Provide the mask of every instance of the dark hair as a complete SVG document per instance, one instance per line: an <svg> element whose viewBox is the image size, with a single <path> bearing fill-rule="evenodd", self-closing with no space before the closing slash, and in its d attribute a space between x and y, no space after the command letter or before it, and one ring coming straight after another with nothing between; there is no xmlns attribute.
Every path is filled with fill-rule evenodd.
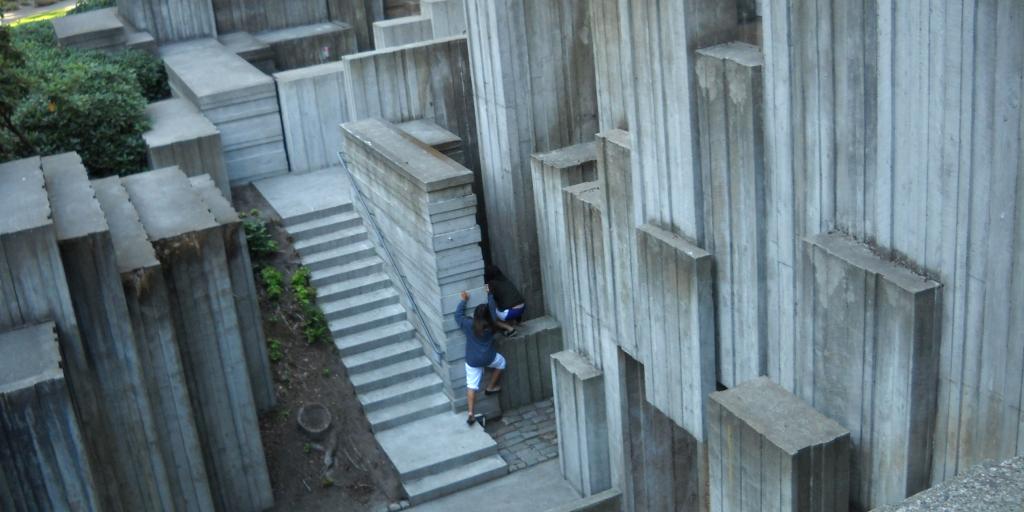
<svg viewBox="0 0 1024 512"><path fill-rule="evenodd" d="M493 265L489 265L485 267L485 282L489 283L495 280L499 280L503 278L503 275L499 268Z"/></svg>
<svg viewBox="0 0 1024 512"><path fill-rule="evenodd" d="M487 306L484 304L480 304L475 308L473 318L473 331L476 337L482 337L484 334L486 329L495 330L494 324Z"/></svg>

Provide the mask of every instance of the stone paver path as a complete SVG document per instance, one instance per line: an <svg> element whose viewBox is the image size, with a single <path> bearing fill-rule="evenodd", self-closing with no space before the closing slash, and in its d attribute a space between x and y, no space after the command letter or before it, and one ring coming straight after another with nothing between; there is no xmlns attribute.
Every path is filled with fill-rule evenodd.
<svg viewBox="0 0 1024 512"><path fill-rule="evenodd" d="M504 413L502 419L489 423L486 429L497 442L499 453L509 465L510 472L530 467L558 457L558 451L554 409L552 399L548 399Z"/></svg>

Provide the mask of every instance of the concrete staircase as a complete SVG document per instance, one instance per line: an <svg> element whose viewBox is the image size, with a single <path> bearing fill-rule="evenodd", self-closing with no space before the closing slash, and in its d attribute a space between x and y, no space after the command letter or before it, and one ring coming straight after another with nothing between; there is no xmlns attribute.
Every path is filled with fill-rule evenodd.
<svg viewBox="0 0 1024 512"><path fill-rule="evenodd" d="M412 324L408 322L406 309L399 301L399 293L384 270L384 263L369 240L367 230L350 202L288 216L276 207L304 265L310 268L319 303L327 318L336 346L377 439L395 466L412 503L420 503L508 474L507 463L498 455L496 442L478 426L468 427L462 414L452 412L450 402Z"/></svg>

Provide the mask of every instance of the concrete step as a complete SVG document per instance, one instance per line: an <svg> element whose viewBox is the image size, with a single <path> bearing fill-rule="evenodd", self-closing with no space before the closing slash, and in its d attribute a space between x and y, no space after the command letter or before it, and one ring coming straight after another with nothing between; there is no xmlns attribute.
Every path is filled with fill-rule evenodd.
<svg viewBox="0 0 1024 512"><path fill-rule="evenodd" d="M364 246L355 244L358 242L366 242L365 238L366 234L364 228L353 228L349 231L362 230L362 235L354 234L345 236L355 237L350 241L350 245L341 246L310 254L301 255L303 264L312 270L323 270L335 266L347 264L357 260L376 256L375 252L371 253L367 252Z"/></svg>
<svg viewBox="0 0 1024 512"><path fill-rule="evenodd" d="M315 219L301 223L288 226L286 229L294 241L298 242L308 240L315 237L357 227L362 227L362 221L360 216L354 211L349 211Z"/></svg>
<svg viewBox="0 0 1024 512"><path fill-rule="evenodd" d="M443 383L437 373L431 373L396 384L357 395L366 413L393 406L422 397L438 393L443 393Z"/></svg>
<svg viewBox="0 0 1024 512"><path fill-rule="evenodd" d="M392 324L386 325L348 336L335 337L335 344L342 357L353 355L378 348L385 345L411 339L416 331L408 321L403 320Z"/></svg>
<svg viewBox="0 0 1024 512"><path fill-rule="evenodd" d="M398 362L424 355L422 346L416 339L411 339L386 345L379 348L342 358L342 362L347 369L350 375L386 366Z"/></svg>
<svg viewBox="0 0 1024 512"><path fill-rule="evenodd" d="M380 259L372 249L368 252L363 252L358 248L358 259L352 259L356 253L350 253L343 258L349 261L340 262L334 266L312 270L310 277L310 283L317 288L360 278L364 278L372 273L381 272L384 268L384 260Z"/></svg>
<svg viewBox="0 0 1024 512"><path fill-rule="evenodd" d="M322 252L348 246L360 242L365 243L372 251L373 247L367 239L367 231L361 226L353 226L299 241L294 243L296 250L304 257L311 257Z"/></svg>
<svg viewBox="0 0 1024 512"><path fill-rule="evenodd" d="M401 361L382 367L355 374L350 374L349 376L354 388L357 393L362 393L404 382L412 378L428 374L433 372L433 367L428 359L424 355L411 359Z"/></svg>
<svg viewBox="0 0 1024 512"><path fill-rule="evenodd" d="M465 465L410 481L403 481L403 485L408 495L411 504L420 504L500 477L508 474L507 464L500 455L493 455L475 461Z"/></svg>
<svg viewBox="0 0 1024 512"><path fill-rule="evenodd" d="M333 206L284 218L282 220L283 226L288 227L297 225L314 220L339 214L354 211L353 203L344 203Z"/></svg>
<svg viewBox="0 0 1024 512"><path fill-rule="evenodd" d="M392 287L392 283L386 274L378 272L367 276L347 280L340 282L323 285L318 285L315 281L311 280L317 291L318 302L322 304L360 295L373 291Z"/></svg>
<svg viewBox="0 0 1024 512"><path fill-rule="evenodd" d="M497 453L497 446L493 439L480 427L466 425L464 414L445 412L377 433L378 442L393 463L403 481L413 480L462 466Z"/></svg>
<svg viewBox="0 0 1024 512"><path fill-rule="evenodd" d="M399 301L399 294L392 288L384 288L368 292L368 293L324 303L321 300L321 308L329 321L357 314L387 305L392 304L397 304Z"/></svg>
<svg viewBox="0 0 1024 512"><path fill-rule="evenodd" d="M426 417L442 413L450 410L450 400L441 392L434 392L427 395L374 411L367 412L367 417L374 432L381 432Z"/></svg>
<svg viewBox="0 0 1024 512"><path fill-rule="evenodd" d="M401 304L392 304L360 313L349 317L328 322L328 327L335 338L347 336L375 328L399 322L406 319L406 310Z"/></svg>

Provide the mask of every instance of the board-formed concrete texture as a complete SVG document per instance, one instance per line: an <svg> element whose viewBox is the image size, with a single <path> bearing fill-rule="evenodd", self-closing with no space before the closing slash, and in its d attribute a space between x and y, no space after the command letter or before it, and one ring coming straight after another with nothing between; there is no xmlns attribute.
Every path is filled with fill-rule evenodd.
<svg viewBox="0 0 1024 512"><path fill-rule="evenodd" d="M248 32L234 32L220 35L216 39L227 48L251 64L264 73L271 74L276 71L276 66L274 60L274 52L270 45L261 41Z"/></svg>
<svg viewBox="0 0 1024 512"><path fill-rule="evenodd" d="M203 175L189 178L193 187L222 229L232 288L250 381L257 410L265 413L275 406L275 396L273 378L268 357L253 269L244 229L238 214L227 199L222 195L208 175Z"/></svg>
<svg viewBox="0 0 1024 512"><path fill-rule="evenodd" d="M343 56L357 51L356 35L349 24L338 21L325 21L320 23L280 29L254 34L257 40L269 46L274 56L275 67L279 70L288 70L340 60Z"/></svg>
<svg viewBox="0 0 1024 512"><path fill-rule="evenodd" d="M590 0L590 22L593 35L593 48L599 127L602 132L628 129L627 101L631 96L631 66L632 60L628 37L628 26L623 26L629 19L619 0Z"/></svg>
<svg viewBox="0 0 1024 512"><path fill-rule="evenodd" d="M467 32L465 5L466 0L420 0L420 10L422 15L430 19L432 30L432 38L440 38L454 36L465 36Z"/></svg>
<svg viewBox="0 0 1024 512"><path fill-rule="evenodd" d="M955 478L912 496L900 504L878 508L873 512L965 512L1018 511L1024 508L1024 457L1017 457L1000 463L986 462L971 468Z"/></svg>
<svg viewBox="0 0 1024 512"><path fill-rule="evenodd" d="M480 146L480 165L489 232L503 234L489 241L492 260L519 289L529 305L528 316L545 311L540 266L535 206L532 187L530 155L589 141L597 131L597 111L592 50L588 18L588 2L579 0L551 2L468 0L466 5L470 54Z"/></svg>
<svg viewBox="0 0 1024 512"><path fill-rule="evenodd" d="M498 339L496 343L496 350L504 356L508 364L502 383L502 392L497 396L502 410L511 410L547 399L553 396L550 356L563 350L563 332L558 323L550 317L546 316L524 322L517 327L518 335L514 337Z"/></svg>
<svg viewBox="0 0 1024 512"><path fill-rule="evenodd" d="M417 15L377 21L373 23L373 29L375 49L380 50L426 41L433 38L431 19L422 15Z"/></svg>
<svg viewBox="0 0 1024 512"><path fill-rule="evenodd" d="M273 79L259 70L214 39L201 39L160 47L172 92L194 104L220 131L229 182L234 186L272 175L286 173L288 167L275 84Z"/></svg>
<svg viewBox="0 0 1024 512"><path fill-rule="evenodd" d="M342 142L339 126L350 120L346 101L344 71L345 65L341 62L333 62L274 74L280 108L281 117L291 172L313 171L339 165L337 153L341 150Z"/></svg>
<svg viewBox="0 0 1024 512"><path fill-rule="evenodd" d="M609 338L610 321L614 316L607 293L608 287L605 259L603 220L603 195L597 182L592 180L563 188L565 246L567 263L566 285L563 298L568 304L568 316L563 322L568 349L574 350L584 356L598 367L602 367L602 343Z"/></svg>
<svg viewBox="0 0 1024 512"><path fill-rule="evenodd" d="M465 404L464 336L454 321L454 310L459 300L459 291L471 291L471 307L486 300L482 291L484 260L479 244L481 233L476 221L476 198L472 191L473 173L385 121L367 119L342 125L349 168L355 184L364 196L362 201L355 201L356 209L363 215L372 214L381 232L380 238L371 230L371 240L379 246L386 247L397 267L387 269L397 287L407 282L421 315L411 315L410 322L428 332L427 341L433 339L440 347L426 347L445 384L445 389L458 408ZM399 294L410 312L416 311L403 294ZM437 348L444 354L434 353Z"/></svg>
<svg viewBox="0 0 1024 512"><path fill-rule="evenodd" d="M880 257L866 246L841 234L825 234L805 239L801 343L796 354L797 394L821 412L850 429L854 445L851 501L861 509L896 503L928 486L937 381L938 345L937 341L941 285Z"/></svg>
<svg viewBox="0 0 1024 512"><path fill-rule="evenodd" d="M43 323L0 333L0 436L4 441L0 446L0 508L16 512L28 512L38 510L72 510L90 512L101 510L88 457L61 367L61 357L54 323Z"/></svg>
<svg viewBox="0 0 1024 512"><path fill-rule="evenodd" d="M657 227L646 224L637 229L638 291L636 318L640 356L645 368L645 395L650 402L699 441L704 441L705 421L705 404L708 396L715 388L714 315L712 297L713 273L711 255L692 244L680 236Z"/></svg>
<svg viewBox="0 0 1024 512"><path fill-rule="evenodd" d="M704 248L715 257L715 297L718 381L729 387L764 374L767 370L767 310L765 224L765 178L762 114L762 55L758 48L749 44L732 42L699 50L696 57L699 133L703 188L708 199L704 205L706 234Z"/></svg>
<svg viewBox="0 0 1024 512"><path fill-rule="evenodd" d="M190 176L205 174L211 175L220 189L229 199L231 193L224 161L224 156L220 132L191 102L178 98L151 103L147 106L146 115L151 125L150 129L142 135L147 144L147 160L151 169L176 166Z"/></svg>
<svg viewBox="0 0 1024 512"><path fill-rule="evenodd" d="M608 441L602 373L575 351L569 350L551 355L552 374L561 469L563 475L582 496L589 496L606 490L611 486L608 462Z"/></svg>
<svg viewBox="0 0 1024 512"><path fill-rule="evenodd" d="M418 119L396 124L397 128L462 165L466 166L466 156L463 141L458 135L449 131L428 119Z"/></svg>
<svg viewBox="0 0 1024 512"><path fill-rule="evenodd" d="M327 20L329 16L329 2L322 0L211 0L216 17L217 28L220 33L226 33L238 31L247 31L253 33L313 24Z"/></svg>
<svg viewBox="0 0 1024 512"><path fill-rule="evenodd" d="M124 47L126 40L125 24L118 17L115 8L111 7L53 19L52 23L58 43L61 47L75 48L85 50L112 50Z"/></svg>
<svg viewBox="0 0 1024 512"><path fill-rule="evenodd" d="M118 177L110 177L90 182L107 220L136 341L146 388L153 410L159 449L163 455L175 510L210 511L214 509L201 446L179 351L178 338L172 323L166 285L161 268L136 211Z"/></svg>
<svg viewBox="0 0 1024 512"><path fill-rule="evenodd" d="M119 506L131 509L164 509L172 506L165 463L161 451L148 449L158 443L152 408L145 386L139 353L134 336L107 222L88 180L87 172L76 152L43 157L41 165L52 211L52 216L72 304L79 325L87 368L88 383L76 378L71 387L87 386L92 388L99 405L96 418L86 414L82 420L86 436L90 441L94 475L98 484L105 486L107 495L115 497ZM115 438L109 432L118 432Z"/></svg>
<svg viewBox="0 0 1024 512"><path fill-rule="evenodd" d="M614 488L556 507L547 509L547 512L620 512L622 509L622 492Z"/></svg>
<svg viewBox="0 0 1024 512"><path fill-rule="evenodd" d="M571 304L564 296L568 288L570 276L565 221L565 214L562 191L565 187L596 180L595 162L597 149L594 142L588 142L533 155L531 160L535 213L538 230L538 247L546 312L560 322L568 322L571 317L567 309Z"/></svg>
<svg viewBox="0 0 1024 512"><path fill-rule="evenodd" d="M334 21L343 21L352 26L355 34L358 51L363 52L373 50L372 31L372 22L384 17L382 0L327 0L329 18Z"/></svg>
<svg viewBox="0 0 1024 512"><path fill-rule="evenodd" d="M739 384L729 390L712 393L708 402L708 436L710 499L712 512L742 511L789 512L804 511L839 512L848 510L850 477L850 434L847 429L816 411L809 405L765 377L760 377Z"/></svg>
<svg viewBox="0 0 1024 512"><path fill-rule="evenodd" d="M168 289L170 307L202 445L215 506L220 510L259 511L271 506L273 501L239 324L221 228L212 214L196 194L184 173L175 168L166 168L122 178L123 183L160 261Z"/></svg>
<svg viewBox="0 0 1024 512"><path fill-rule="evenodd" d="M216 36L217 32L213 9L210 0L117 0L118 14L139 30L147 31L160 43Z"/></svg>

